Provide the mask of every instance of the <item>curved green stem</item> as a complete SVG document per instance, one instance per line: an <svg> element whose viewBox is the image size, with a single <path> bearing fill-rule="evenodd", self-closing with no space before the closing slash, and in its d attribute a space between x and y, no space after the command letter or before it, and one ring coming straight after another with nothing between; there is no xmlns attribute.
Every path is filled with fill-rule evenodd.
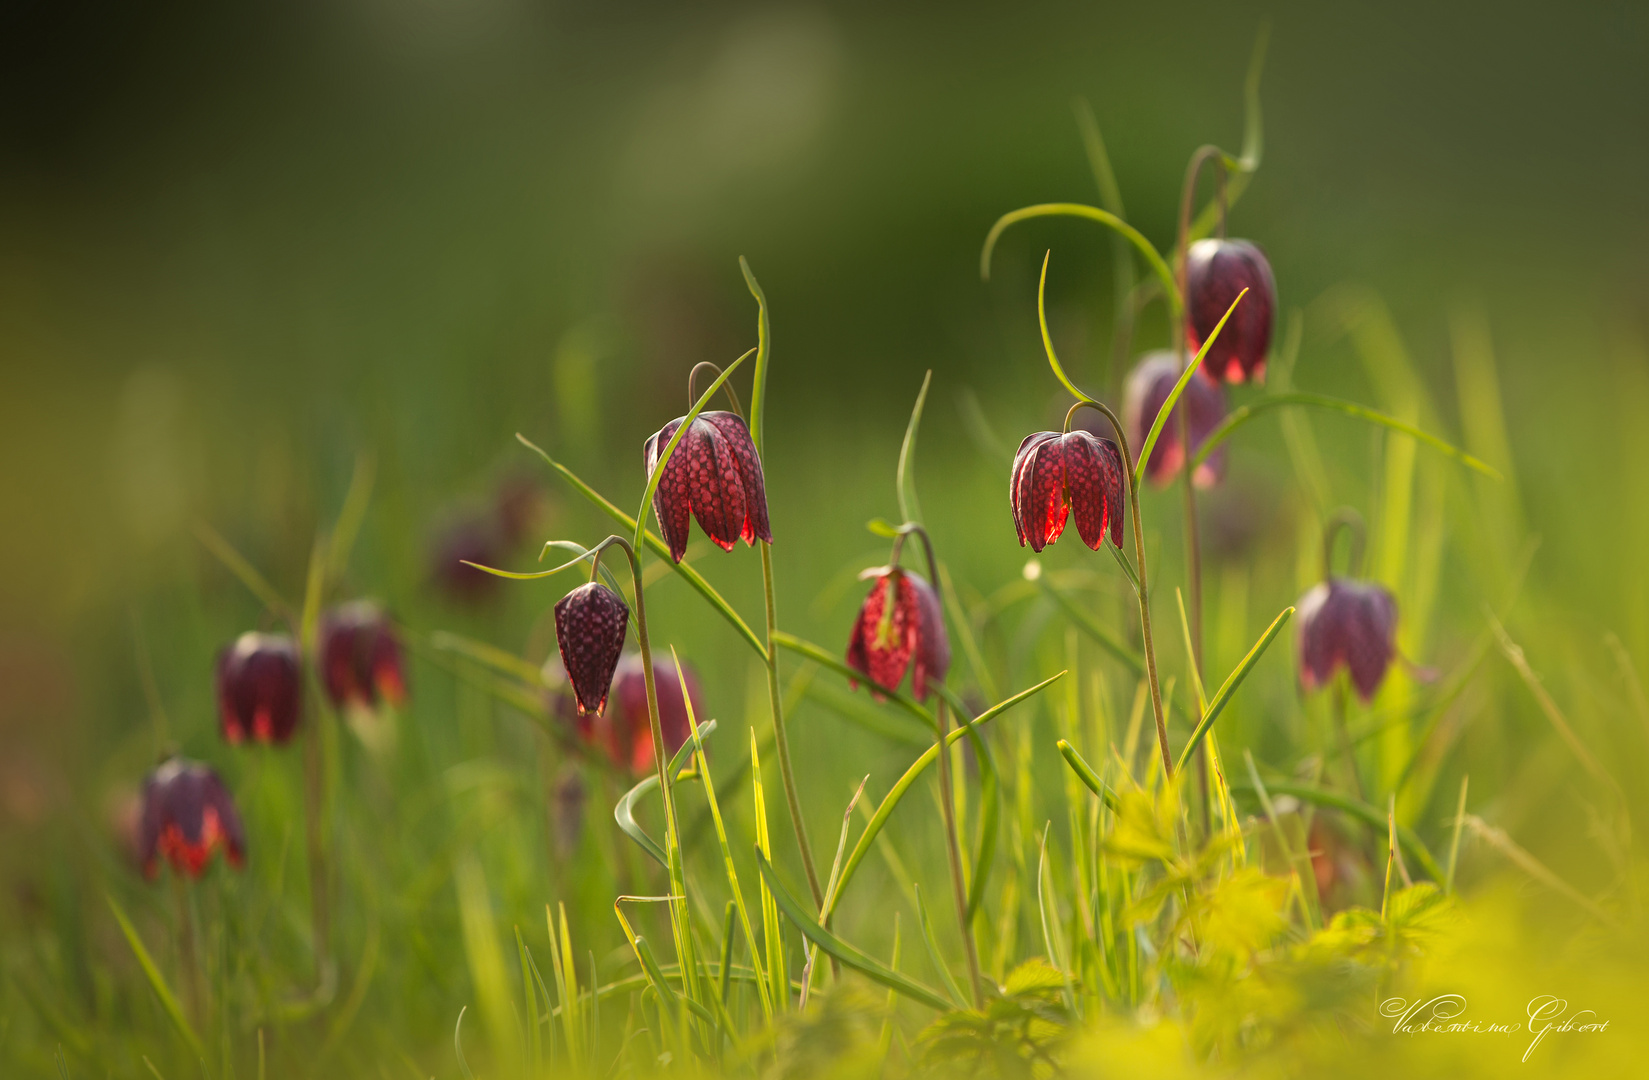
<svg viewBox="0 0 1649 1080"><path fill-rule="evenodd" d="M824 894L814 861L797 792L788 741L779 676L775 640L778 634L776 618L770 544L760 541L767 629L766 662L770 709L774 727L775 745L780 764L782 785L805 871L816 906L823 907Z"/></svg>
<svg viewBox="0 0 1649 1080"><path fill-rule="evenodd" d="M987 236L981 256L981 277L989 281L991 260L995 244L1004 230L1015 223L1039 217L1068 216L1092 220L1112 228L1131 242L1142 254L1163 288L1171 309L1177 312L1182 305L1182 295L1176 284L1170 267L1151 243L1123 219L1100 208L1078 203L1049 203L1030 206L1004 214L993 226Z"/></svg>
<svg viewBox="0 0 1649 1080"><path fill-rule="evenodd" d="M1232 411L1226 418L1202 443L1192 461L1193 466L1203 463L1218 444L1259 413L1282 406L1306 405L1335 411L1398 431L1426 444L1441 453L1478 472L1497 480L1504 479L1499 472L1479 459L1428 433L1411 424L1357 404L1318 394L1303 391L1269 395Z"/></svg>
<svg viewBox="0 0 1649 1080"><path fill-rule="evenodd" d="M1330 516L1324 527L1323 540L1323 576L1325 581L1332 576L1332 565L1333 547L1340 529L1349 530L1353 536L1347 573L1354 577L1361 572L1366 541L1365 523L1356 510L1350 507L1341 507Z"/></svg>

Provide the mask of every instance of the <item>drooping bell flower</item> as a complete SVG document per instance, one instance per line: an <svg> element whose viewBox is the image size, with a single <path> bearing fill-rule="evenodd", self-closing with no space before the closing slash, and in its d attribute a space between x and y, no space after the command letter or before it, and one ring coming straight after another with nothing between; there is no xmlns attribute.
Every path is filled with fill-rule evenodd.
<svg viewBox="0 0 1649 1080"><path fill-rule="evenodd" d="M1112 545L1121 546L1124 517L1123 461L1116 444L1079 428L1065 434L1047 431L1027 435L1016 453L1010 486L1010 500L1019 541L1037 553L1060 536L1070 515L1074 510L1079 535L1090 548L1099 550L1109 530Z"/></svg>
<svg viewBox="0 0 1649 1080"><path fill-rule="evenodd" d="M406 688L402 651L394 625L377 605L369 601L354 601L334 608L323 615L319 630L319 647L324 687L334 707L375 710L382 701L396 707L406 700Z"/></svg>
<svg viewBox="0 0 1649 1080"><path fill-rule="evenodd" d="M1276 307L1276 286L1269 263L1260 248L1249 241L1206 238L1191 244L1187 252L1186 273L1187 334L1191 350L1198 351L1244 288L1251 290L1237 307L1203 360L1202 371L1212 382L1263 382L1266 358L1272 336Z"/></svg>
<svg viewBox="0 0 1649 1080"><path fill-rule="evenodd" d="M606 585L593 581L568 592L554 607L556 635L563 667L572 686L580 716L604 710L625 639L630 610L621 596Z"/></svg>
<svg viewBox="0 0 1649 1080"><path fill-rule="evenodd" d="M1303 688L1310 692L1329 683L1339 669L1346 669L1360 699L1366 704L1375 695L1396 653L1397 604L1391 593L1378 583L1332 577L1309 590L1297 603L1297 639L1299 675Z"/></svg>
<svg viewBox="0 0 1649 1080"><path fill-rule="evenodd" d="M1227 411L1223 389L1209 381L1195 377L1189 381L1162 428L1146 464L1145 477L1155 485L1166 485L1177 477L1183 465L1185 450L1181 440L1181 417L1183 413L1193 454L1225 417ZM1131 446L1141 449L1150 427L1178 381L1182 368L1175 353L1162 349L1143 356L1130 373L1125 386L1123 418ZM1223 477L1225 469L1225 447L1219 446L1193 472L1193 483L1202 488L1212 487Z"/></svg>
<svg viewBox="0 0 1649 1080"><path fill-rule="evenodd" d="M488 517L480 514L469 514L449 521L433 535L430 548L431 581L445 597L466 606L480 604L497 595L500 579L467 563L489 566L500 565L506 546L497 524Z"/></svg>
<svg viewBox="0 0 1649 1080"><path fill-rule="evenodd" d="M937 595L932 587L920 574L895 566L873 568L862 572L861 578L875 581L854 623L846 656L847 665L865 675L872 686L891 691L897 690L908 668L912 669L912 693L918 701L926 701L930 681L943 682L952 657Z"/></svg>
<svg viewBox="0 0 1649 1080"><path fill-rule="evenodd" d="M653 507L673 561L681 561L689 538L689 516L696 518L707 537L729 552L740 538L752 546L757 539L772 543L761 463L745 421L731 411L702 411L677 445L664 469L654 495ZM646 473L651 476L660 455L682 423L678 417L648 439L643 447Z"/></svg>
<svg viewBox="0 0 1649 1080"><path fill-rule="evenodd" d="M238 868L244 861L245 835L237 809L216 772L204 764L174 757L157 767L145 780L139 829L140 860L144 875L153 879L163 856L176 873L198 878L204 871L214 852L221 849L229 863Z"/></svg>
<svg viewBox="0 0 1649 1080"><path fill-rule="evenodd" d="M247 632L221 653L217 664L217 691L222 735L233 745L248 739L267 744L284 744L290 739L300 719L302 698L299 652L295 641L288 635Z"/></svg>

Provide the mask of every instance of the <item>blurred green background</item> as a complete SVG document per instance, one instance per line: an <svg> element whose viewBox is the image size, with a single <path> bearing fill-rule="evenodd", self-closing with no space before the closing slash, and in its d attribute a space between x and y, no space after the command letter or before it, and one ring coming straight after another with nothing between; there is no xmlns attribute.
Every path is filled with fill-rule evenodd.
<svg viewBox="0 0 1649 1080"><path fill-rule="evenodd" d="M94 871L42 855L63 838L96 836L111 792L137 781L155 753L132 627L141 626L174 740L250 785L254 820L296 819L295 786L267 790L218 743L209 682L216 648L259 620L257 602L200 548L190 525L210 520L289 596L299 595L314 531L336 515L358 452L375 452L380 480L350 580L420 631L449 627L541 660L558 583L504 588L482 604L456 604L431 586L432 542L521 474L543 484L542 532L591 543L608 529L511 439L526 433L628 509L641 496L641 440L686 407L686 371L753 346L755 313L736 263L746 255L772 303L775 342L766 460L783 622L833 649L846 641L854 571L883 557L864 520L894 514L893 461L922 372L935 371L915 475L941 554L978 597L1020 576L1002 465L970 438L959 404L970 390L1003 443L1058 421L1059 403L1035 337L1035 263L1050 245L1053 336L1079 382L1110 388L1110 239L1092 226L1063 220L1020 226L1002 243L991 283L979 281L978 246L998 214L1029 202L1098 200L1071 109L1084 96L1102 124L1131 220L1162 248L1171 243L1184 160L1199 143L1240 144L1243 76L1256 32L1269 19L1264 164L1230 226L1269 252L1283 309L1307 312L1295 385L1385 406L1325 292L1351 282L1383 298L1447 438L1473 444L1457 359L1491 344L1510 447L1507 521L1538 537L1521 627L1541 634L1555 694L1601 716L1625 691L1589 684L1610 630L1649 668L1649 202L1649 10L1640 4L537 5L520 0L354 0L245 9L10 3L0 15L0 652L0 922L31 918ZM1232 518L1234 564L1256 564L1209 663L1222 672L1298 589L1295 478L1275 423L1259 422L1234 447L1234 481L1210 512ZM1524 535L1488 540L1466 520L1441 529L1443 604L1422 662L1447 667L1463 654L1497 588ZM673 578L648 595L657 637L695 661L737 747L752 679L748 656ZM420 775L531 745L422 661L414 669ZM816 838L828 834L852 779L903 758L815 709L797 721ZM1315 419L1334 498L1376 515L1383 458L1364 428ZM743 549L704 570L753 623L761 606L755 556ZM1489 792L1516 774L1504 732L1551 738L1533 713L1475 745ZM1292 710L1292 677L1279 662L1236 728L1259 751L1272 738L1260 702ZM1147 497L1164 584L1177 582L1178 494ZM530 915L547 889L528 867L502 888ZM425 895L453 918L446 861ZM1142 350L1166 335L1156 312L1140 328ZM1267 571L1255 553L1268 537L1286 553ZM1556 864L1570 817L1547 820ZM253 830L254 857L282 842ZM1421 451L1421 474L1454 467Z"/></svg>

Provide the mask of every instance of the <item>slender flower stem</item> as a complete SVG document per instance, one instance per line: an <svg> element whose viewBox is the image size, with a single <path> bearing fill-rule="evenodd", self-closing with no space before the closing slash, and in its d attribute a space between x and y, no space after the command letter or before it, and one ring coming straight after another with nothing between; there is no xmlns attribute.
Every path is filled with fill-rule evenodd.
<svg viewBox="0 0 1649 1080"><path fill-rule="evenodd" d="M1163 706L1151 625L1147 566L1137 486L1134 482L1134 462L1122 423L1113 411L1105 404L1082 395L1066 414L1064 431L1069 432L1073 415L1079 408L1088 407L1101 412L1111 423L1122 453L1126 486L1130 504L1137 570L1139 581L1138 595L1143 645L1156 729L1166 778L1173 779L1174 765L1168 744L1165 713Z"/></svg>
<svg viewBox="0 0 1649 1080"><path fill-rule="evenodd" d="M969 970L971 989L975 1007L983 1007L982 984L977 948L967 910L966 887L963 880L959 834L956 820L954 787L951 765L951 752L947 745L948 725L948 705L942 694L936 704L936 728L941 804L952 890ZM938 582L938 567L931 539L926 529L917 522L905 522L895 540L891 564L896 565L906 536L915 533L923 546L932 582Z"/></svg>
<svg viewBox="0 0 1649 1080"><path fill-rule="evenodd" d="M199 960L194 922L192 918L183 875L173 870L172 883L178 928L179 965L183 969L190 1020L198 1028L206 1028L206 994Z"/></svg>
<svg viewBox="0 0 1649 1080"><path fill-rule="evenodd" d="M1180 292L1186 300L1177 313L1175 338L1181 371L1189 361L1188 325L1189 321L1188 250L1192 211L1197 183L1203 166L1210 161L1215 162L1219 219L1218 236L1225 237L1227 211L1225 156L1216 146L1205 145L1194 153L1189 163L1182 194L1177 242L1177 268ZM1189 598L1189 629L1192 652L1190 659L1198 679L1203 677L1203 600L1200 538L1187 407L1181 410L1178 422L1182 461L1182 478L1184 491L1187 571ZM1206 749L1199 745L1197 752L1197 770L1205 836L1211 831ZM1193 703L1197 723L1201 722L1201 704Z"/></svg>
<svg viewBox="0 0 1649 1080"><path fill-rule="evenodd" d="M326 988L331 977L329 880L325 847L323 815L324 811L323 768L320 726L318 715L305 724L303 756L304 796L306 819L306 835L312 914L313 953L317 988Z"/></svg>
<svg viewBox="0 0 1649 1080"><path fill-rule="evenodd" d="M797 793L783 712L782 693L779 677L775 639L777 629L770 545L760 541L766 615L766 662L770 707L774 728L776 749L788 808L811 892L817 909L823 910L824 894L813 858Z"/></svg>

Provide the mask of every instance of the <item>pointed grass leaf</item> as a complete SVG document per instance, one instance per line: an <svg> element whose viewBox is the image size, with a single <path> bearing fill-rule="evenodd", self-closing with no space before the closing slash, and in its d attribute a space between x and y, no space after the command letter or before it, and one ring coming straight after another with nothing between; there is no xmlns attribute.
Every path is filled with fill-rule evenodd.
<svg viewBox="0 0 1649 1080"><path fill-rule="evenodd" d="M896 472L896 493L901 519L906 522L920 522L921 512L910 476L918 432L925 402L931 381L932 372L930 368L925 375L909 419L899 454Z"/></svg>
<svg viewBox="0 0 1649 1080"><path fill-rule="evenodd" d="M668 870L670 861L665 849L649 836L635 819L634 808L639 798L660 786L656 773L644 778L625 793L614 807L614 817L621 830ZM669 773L673 776L680 773L685 763L701 742L690 741L679 748L669 763ZM700 737L713 734L717 722L712 719L697 729Z"/></svg>
<svg viewBox="0 0 1649 1080"><path fill-rule="evenodd" d="M1130 481L1136 486L1143 481L1146 467L1150 460L1152 452L1166 422L1173 413L1174 407L1191 379L1196 374L1208 352L1216 342L1223 328L1249 291L1246 287L1235 298L1227 310L1210 332L1158 411L1141 447L1135 449L1134 471Z"/></svg>
<svg viewBox="0 0 1649 1080"><path fill-rule="evenodd" d="M1210 701L1206 712L1183 749L1176 765L1176 773L1183 768L1191 755L1229 703L1235 692L1259 660L1274 639L1295 611L1294 607L1288 607L1277 616L1249 652L1231 673Z"/></svg>
<svg viewBox="0 0 1649 1080"><path fill-rule="evenodd" d="M1354 798L1306 784L1281 781L1268 781L1265 786L1271 795L1287 795L1344 813L1377 830L1386 829L1386 813ZM1405 852L1413 856L1423 871L1436 882L1443 882L1446 877L1427 847L1413 831L1405 826L1397 825L1397 838ZM1235 782L1230 785L1233 792L1252 792L1256 790L1252 783Z"/></svg>
<svg viewBox="0 0 1649 1080"><path fill-rule="evenodd" d="M739 261L742 274L749 290L758 303L758 343L753 377L751 406L749 427L756 450L761 453L763 444L765 413L765 396L768 366L771 358L771 327L769 310L765 292L754 275L745 257L741 255Z"/></svg>
<svg viewBox="0 0 1649 1080"><path fill-rule="evenodd" d="M772 865L758 847L757 860L762 879L777 905L802 934L840 962L879 983L917 1002L942 1012L948 1011L954 1006L940 993L892 970L827 930L809 916L778 880Z"/></svg>
<svg viewBox="0 0 1649 1080"><path fill-rule="evenodd" d="M205 1060L205 1049L186 1016L178 999L166 981L127 915L112 895L106 895L106 900L127 942L162 1006L197 1060Z"/></svg>
<svg viewBox="0 0 1649 1080"><path fill-rule="evenodd" d="M1063 738L1055 743L1062 756L1075 774L1090 791L1101 799L1108 809L1116 810L1117 805L1117 796L1103 781L1096 772L1082 757L1072 744Z"/></svg>
<svg viewBox="0 0 1649 1080"><path fill-rule="evenodd" d="M967 1008L967 1000L963 995L961 988L948 968L931 921L926 911L924 902L921 897L919 885L912 884L922 937L931 965L942 981L956 1008Z"/></svg>
<svg viewBox="0 0 1649 1080"><path fill-rule="evenodd" d="M1029 206L1004 214L994 223L985 240L980 259L981 278L988 282L994 247L1004 231L1018 222L1043 217L1060 216L1075 217L1094 221L1118 232L1139 250L1160 283L1171 306L1177 310L1180 305L1180 293L1172 271L1162 256L1146 238L1120 217L1100 208L1078 203L1048 203Z"/></svg>

